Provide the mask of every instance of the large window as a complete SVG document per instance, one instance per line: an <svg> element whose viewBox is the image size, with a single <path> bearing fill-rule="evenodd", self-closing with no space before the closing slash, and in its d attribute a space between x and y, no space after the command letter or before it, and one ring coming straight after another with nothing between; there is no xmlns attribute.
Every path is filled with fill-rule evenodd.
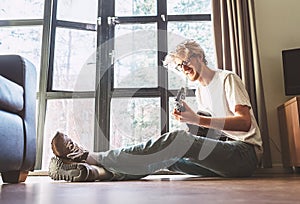
<svg viewBox="0 0 300 204"><path fill-rule="evenodd" d="M194 99L193 91L196 85L191 83L180 73L174 70L168 70L162 66L162 61L167 52L180 42L187 38L192 38L200 42L206 53L210 67L214 67L214 46L212 36L211 9L211 0L106 0L32 0L2 0L0 12L0 52L19 54L27 58L35 64L38 72L37 117L38 146L36 168L44 170L48 169L49 160L53 155L50 147L51 139L57 131L65 132L88 149L98 151L135 144L157 136L167 131L186 127L174 120L171 115L171 111L174 105L174 96L181 86L189 87L187 101L194 109L198 108Z"/></svg>
<svg viewBox="0 0 300 204"><path fill-rule="evenodd" d="M210 19L211 9L211 0L171 0L163 1L149 0L145 1L125 0L116 0L114 12L115 14L115 20L112 25L113 29L114 45L113 49L114 57L113 73L111 77L113 83L112 92L112 101L110 104L110 128L108 137L110 148L134 144L157 136L166 131L173 130L179 128L186 128L184 125L180 124L173 119L170 113L174 105L174 95L181 86L188 87L190 95L187 99L188 103L196 110L197 106L194 99L193 92L195 85L187 80L182 74L174 70L166 70L161 63L167 51L185 39L189 38L197 40L206 51L210 67L215 67L214 52L214 46L212 36L212 24Z"/></svg>
<svg viewBox="0 0 300 204"><path fill-rule="evenodd" d="M97 15L97 0L86 0L84 3L80 0L66 0L62 1L54 0L50 8L46 8L46 11L53 14L53 18L49 22L50 29L49 31L50 35L49 50L48 57L50 61L47 74L46 83L45 97L41 99L45 105L41 110L44 117L38 118L44 122L40 124L40 130L43 134L43 138L39 143L40 149L38 157L38 166L43 169L47 169L50 160L53 155L50 146L51 140L57 131L65 133L71 136L77 142L89 149L93 149L94 137L95 104L96 70L97 30L96 31Z"/></svg>
<svg viewBox="0 0 300 204"><path fill-rule="evenodd" d="M39 113L40 89L40 76L42 68L42 60L41 62L42 54L43 39L44 9L45 0L1 0L0 17L0 51L1 55L10 54L15 54L20 55L30 61L35 65L37 74L37 106L36 116L37 118Z"/></svg>

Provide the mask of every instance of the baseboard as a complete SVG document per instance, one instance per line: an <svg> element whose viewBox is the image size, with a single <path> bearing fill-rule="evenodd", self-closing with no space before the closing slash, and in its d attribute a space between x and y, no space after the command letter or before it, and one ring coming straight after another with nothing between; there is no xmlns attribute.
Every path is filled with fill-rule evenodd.
<svg viewBox="0 0 300 204"><path fill-rule="evenodd" d="M258 168L255 172L255 174L292 174L296 172L294 168L290 167L289 168L285 167L284 167L281 165L273 165L272 168Z"/></svg>
<svg viewBox="0 0 300 204"><path fill-rule="evenodd" d="M42 170L36 170L29 172L29 176L48 176L48 171Z"/></svg>

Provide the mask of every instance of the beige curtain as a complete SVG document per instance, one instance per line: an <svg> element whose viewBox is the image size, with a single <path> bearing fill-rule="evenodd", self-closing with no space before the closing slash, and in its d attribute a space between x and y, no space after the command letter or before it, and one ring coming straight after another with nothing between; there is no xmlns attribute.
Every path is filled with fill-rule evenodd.
<svg viewBox="0 0 300 204"><path fill-rule="evenodd" d="M216 50L217 66L221 69L231 70L238 74L244 82L252 103L254 112L258 121L261 131L264 147L264 154L262 163L263 167L272 167L269 143L268 129L265 105L264 95L261 74L257 43L255 23L254 4L253 0L212 0L212 8L213 6L212 18L214 26L214 33Z"/></svg>

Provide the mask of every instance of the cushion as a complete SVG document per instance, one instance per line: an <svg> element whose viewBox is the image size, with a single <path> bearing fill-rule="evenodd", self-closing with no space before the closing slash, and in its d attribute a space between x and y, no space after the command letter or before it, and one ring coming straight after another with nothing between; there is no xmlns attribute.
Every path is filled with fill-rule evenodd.
<svg viewBox="0 0 300 204"><path fill-rule="evenodd" d="M24 103L23 94L24 91L22 87L19 85L15 83L0 75L0 110L4 110L10 112L16 113L22 110L23 108Z"/></svg>

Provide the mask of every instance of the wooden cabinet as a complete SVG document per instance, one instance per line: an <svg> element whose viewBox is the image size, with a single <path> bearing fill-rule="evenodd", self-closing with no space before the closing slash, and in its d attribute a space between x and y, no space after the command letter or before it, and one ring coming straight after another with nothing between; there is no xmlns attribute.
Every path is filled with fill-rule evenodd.
<svg viewBox="0 0 300 204"><path fill-rule="evenodd" d="M300 115L300 97L295 97L278 107L278 112L280 128L281 145L282 161L284 167L300 167L300 119L299 121Z"/></svg>

